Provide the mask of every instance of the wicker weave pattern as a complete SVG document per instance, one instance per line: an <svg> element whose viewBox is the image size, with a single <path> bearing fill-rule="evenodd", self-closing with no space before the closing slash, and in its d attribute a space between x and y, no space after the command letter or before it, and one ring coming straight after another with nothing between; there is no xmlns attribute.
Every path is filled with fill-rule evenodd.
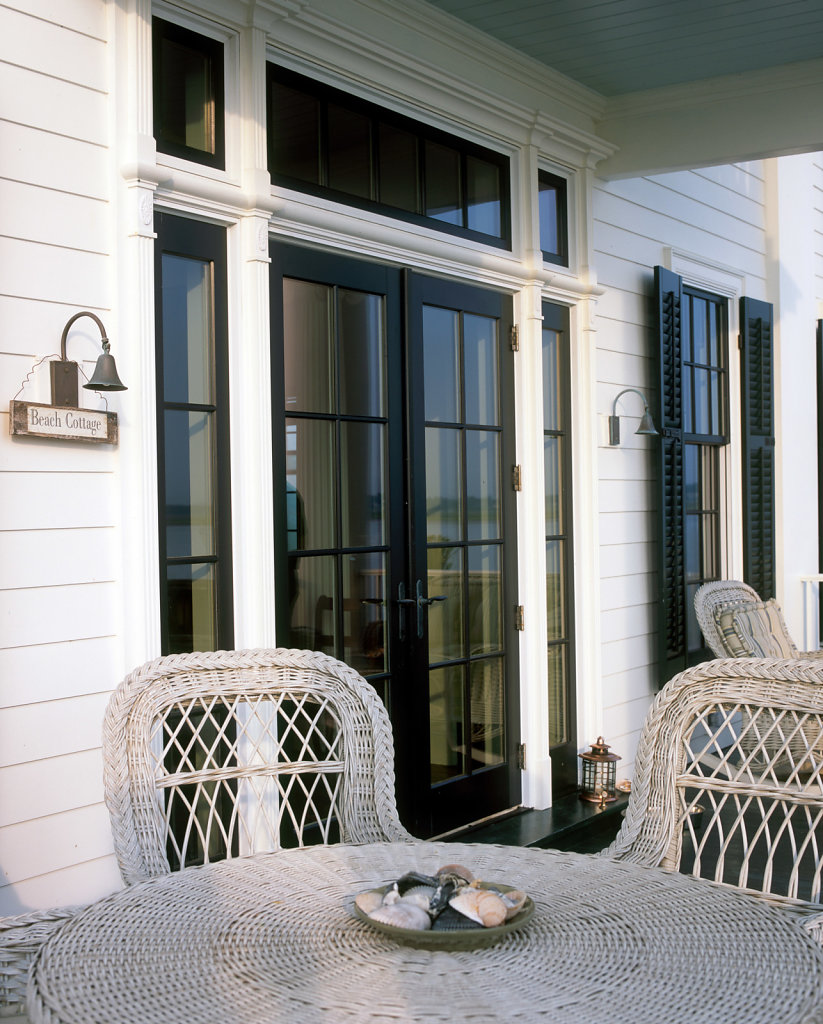
<svg viewBox="0 0 823 1024"><path fill-rule="evenodd" d="M74 906L57 909L40 911L12 917L0 918L0 1017L24 1016L26 989L29 969L35 955L41 946L56 930L83 908Z"/></svg>
<svg viewBox="0 0 823 1024"><path fill-rule="evenodd" d="M805 916L821 913L821 876L823 861L823 665L811 660L730 659L705 662L674 677L661 691L647 715L636 755L634 781L623 827L604 855L690 873L748 890L775 903L791 906Z"/></svg>
<svg viewBox="0 0 823 1024"><path fill-rule="evenodd" d="M413 838L399 823L394 798L393 743L388 715L372 687L351 668L328 656L313 652L277 649L185 654L162 657L130 673L113 694L105 714L103 740L105 792L121 874L127 884L170 872L195 851L203 861L280 849L285 841L302 846L313 826L313 842L335 839L358 842Z"/></svg>
<svg viewBox="0 0 823 1024"><path fill-rule="evenodd" d="M736 892L672 873L590 857L536 849L438 842L317 847L210 864L128 887L97 904L45 946L34 968L28 1009L35 1024L349 1024L603 1024L820 1024L823 1020L823 950L786 914ZM428 871L452 862L464 863L487 881L507 881L528 891L537 906L529 924L489 949L444 952L400 946L352 915L353 896L412 869Z"/></svg>

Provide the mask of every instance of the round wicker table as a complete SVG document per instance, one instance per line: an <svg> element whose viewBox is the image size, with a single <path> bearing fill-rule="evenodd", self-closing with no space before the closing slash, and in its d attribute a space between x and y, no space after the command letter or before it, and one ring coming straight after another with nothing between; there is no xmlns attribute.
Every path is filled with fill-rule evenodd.
<svg viewBox="0 0 823 1024"><path fill-rule="evenodd" d="M433 842L321 847L262 855L195 868L132 886L97 903L66 924L41 949L28 984L31 1021L70 1024L316 1024L320 1022L552 1022L556 1024L743 1024L810 1024L823 1021L823 952L789 914L742 894L679 875L588 856L503 846ZM537 906L531 920L490 948L449 952L401 945L352 915L353 896L413 869L429 872L454 861L468 866L483 880L508 883L527 890Z"/></svg>

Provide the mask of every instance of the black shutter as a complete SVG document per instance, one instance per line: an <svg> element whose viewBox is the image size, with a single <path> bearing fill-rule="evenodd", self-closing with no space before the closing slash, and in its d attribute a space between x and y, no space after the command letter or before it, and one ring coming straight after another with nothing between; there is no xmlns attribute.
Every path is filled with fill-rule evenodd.
<svg viewBox="0 0 823 1024"><path fill-rule="evenodd" d="M658 404L657 422L661 435L658 451L659 508L658 547L659 599L658 605L659 679L660 685L686 666L687 642L685 595L683 440L682 377L682 280L680 276L658 265L654 272L658 338Z"/></svg>
<svg viewBox="0 0 823 1024"><path fill-rule="evenodd" d="M744 580L765 600L775 596L775 459L773 377L773 309L770 303L742 296L740 303L741 392L742 418L744 560Z"/></svg>

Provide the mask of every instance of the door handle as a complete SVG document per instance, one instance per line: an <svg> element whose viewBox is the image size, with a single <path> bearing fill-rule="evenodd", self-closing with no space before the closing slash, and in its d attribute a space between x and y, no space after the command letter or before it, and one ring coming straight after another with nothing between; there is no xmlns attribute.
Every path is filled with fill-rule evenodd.
<svg viewBox="0 0 823 1024"><path fill-rule="evenodd" d="M416 598L405 597L405 584L401 582L398 587L398 593L397 604L402 605L414 605L417 609L417 638L422 640L424 633L424 622L423 615L424 609L436 602L444 601L448 598L446 594L429 597L424 597L422 580L418 579L416 585ZM399 631L401 640L405 639L404 617L401 613Z"/></svg>

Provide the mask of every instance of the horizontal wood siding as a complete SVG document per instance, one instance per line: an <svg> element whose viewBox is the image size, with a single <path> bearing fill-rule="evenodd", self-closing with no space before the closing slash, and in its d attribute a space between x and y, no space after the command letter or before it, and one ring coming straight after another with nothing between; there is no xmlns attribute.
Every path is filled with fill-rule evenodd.
<svg viewBox="0 0 823 1024"><path fill-rule="evenodd" d="M755 289L761 287L766 275L765 192L761 164L747 164L595 184L594 198L594 245L598 282L605 290L597 305L597 397L601 442L597 463L599 502L604 737L622 757L618 774L631 778L634 752L645 715L657 689L657 613L656 532L657 482L653 454L655 441L634 434L643 407L638 396L623 396L617 410L621 418L621 446L608 447L605 418L611 413L615 397L625 387L641 389L654 408L656 342L653 325L653 266L664 263L667 246L744 272Z"/></svg>
<svg viewBox="0 0 823 1024"><path fill-rule="evenodd" d="M48 358L59 353L62 327L75 312L88 309L106 321L112 305L112 222L110 181L107 8L97 0L78 0L57 4L50 0L13 0L0 8L0 265L3 269L0 303L0 376L5 403L0 410L0 738L0 915L93 899L120 886L102 792L100 729L107 695L123 672L119 651L119 504L116 450L70 442L8 437L8 399L50 402ZM66 354L89 376L101 350L97 330L90 320L77 322ZM81 403L96 409L101 399L82 391Z"/></svg>

